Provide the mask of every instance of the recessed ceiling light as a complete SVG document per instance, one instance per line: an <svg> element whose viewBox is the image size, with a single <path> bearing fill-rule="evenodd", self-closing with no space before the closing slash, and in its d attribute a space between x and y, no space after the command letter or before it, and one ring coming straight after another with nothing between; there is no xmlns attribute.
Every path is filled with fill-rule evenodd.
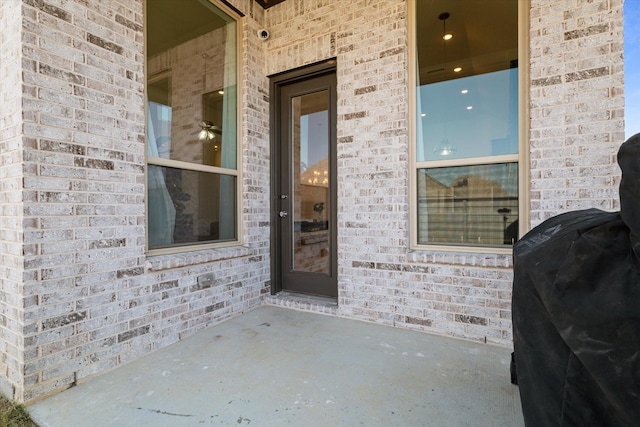
<svg viewBox="0 0 640 427"><path fill-rule="evenodd" d="M473 108L473 106L467 106L466 109L468 110L472 110Z"/></svg>
<svg viewBox="0 0 640 427"><path fill-rule="evenodd" d="M452 70L457 73L458 72L462 71L462 67L456 67Z"/></svg>
<svg viewBox="0 0 640 427"><path fill-rule="evenodd" d="M443 38L443 40L447 41L452 39L453 37L454 36L450 33L446 33L448 34L444 34L442 38Z"/></svg>
<svg viewBox="0 0 640 427"><path fill-rule="evenodd" d="M461 92L463 94L467 94L469 92L468 89L462 89Z"/></svg>

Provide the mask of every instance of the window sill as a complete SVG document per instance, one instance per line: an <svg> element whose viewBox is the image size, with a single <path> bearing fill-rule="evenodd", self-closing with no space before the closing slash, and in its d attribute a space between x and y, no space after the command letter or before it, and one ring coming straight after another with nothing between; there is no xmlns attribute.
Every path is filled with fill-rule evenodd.
<svg viewBox="0 0 640 427"><path fill-rule="evenodd" d="M411 249L407 255L409 263L423 263L436 264L459 265L476 266L502 268L513 268L512 252L512 248L507 249L486 247L488 248L471 247L441 246L433 246L428 248L423 247Z"/></svg>
<svg viewBox="0 0 640 427"><path fill-rule="evenodd" d="M206 263L249 256L254 255L254 250L245 246L234 246L230 247L225 247L205 249L168 254L152 254L148 255L145 263L145 272L156 272L171 269L191 266Z"/></svg>
<svg viewBox="0 0 640 427"><path fill-rule="evenodd" d="M430 245L413 245L410 250L417 253L426 252L424 253L443 252L449 253L453 252L467 254L478 254L485 255L489 254L502 255L511 255L513 251L513 246L509 246L505 245L505 247L493 246L483 246L477 245L473 246L469 245L443 245L434 244Z"/></svg>

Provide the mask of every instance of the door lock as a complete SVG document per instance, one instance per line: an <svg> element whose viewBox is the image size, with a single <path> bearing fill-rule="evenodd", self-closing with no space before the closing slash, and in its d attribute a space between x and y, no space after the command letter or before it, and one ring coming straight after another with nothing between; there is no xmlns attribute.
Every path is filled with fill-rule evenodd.
<svg viewBox="0 0 640 427"><path fill-rule="evenodd" d="M288 212L286 211L280 211L279 214L280 217L283 218L287 217L288 216Z"/></svg>

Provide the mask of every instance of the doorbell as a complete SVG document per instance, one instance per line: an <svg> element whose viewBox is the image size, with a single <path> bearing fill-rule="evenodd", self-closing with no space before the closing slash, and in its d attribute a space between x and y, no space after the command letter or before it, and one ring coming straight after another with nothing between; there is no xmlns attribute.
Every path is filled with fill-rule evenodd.
<svg viewBox="0 0 640 427"><path fill-rule="evenodd" d="M259 38L264 41L268 39L270 35L269 31L265 29L259 29L257 33Z"/></svg>

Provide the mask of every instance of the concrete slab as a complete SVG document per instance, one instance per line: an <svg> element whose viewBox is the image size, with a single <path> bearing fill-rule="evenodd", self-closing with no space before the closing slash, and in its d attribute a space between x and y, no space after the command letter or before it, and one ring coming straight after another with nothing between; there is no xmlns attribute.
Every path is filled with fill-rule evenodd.
<svg viewBox="0 0 640 427"><path fill-rule="evenodd" d="M523 426L518 389L510 383L509 371L510 349L457 340L336 317L271 306L265 306L200 332L184 340L28 407L33 419L42 427L161 426L192 426L211 425L234 426L465 426Z"/></svg>

